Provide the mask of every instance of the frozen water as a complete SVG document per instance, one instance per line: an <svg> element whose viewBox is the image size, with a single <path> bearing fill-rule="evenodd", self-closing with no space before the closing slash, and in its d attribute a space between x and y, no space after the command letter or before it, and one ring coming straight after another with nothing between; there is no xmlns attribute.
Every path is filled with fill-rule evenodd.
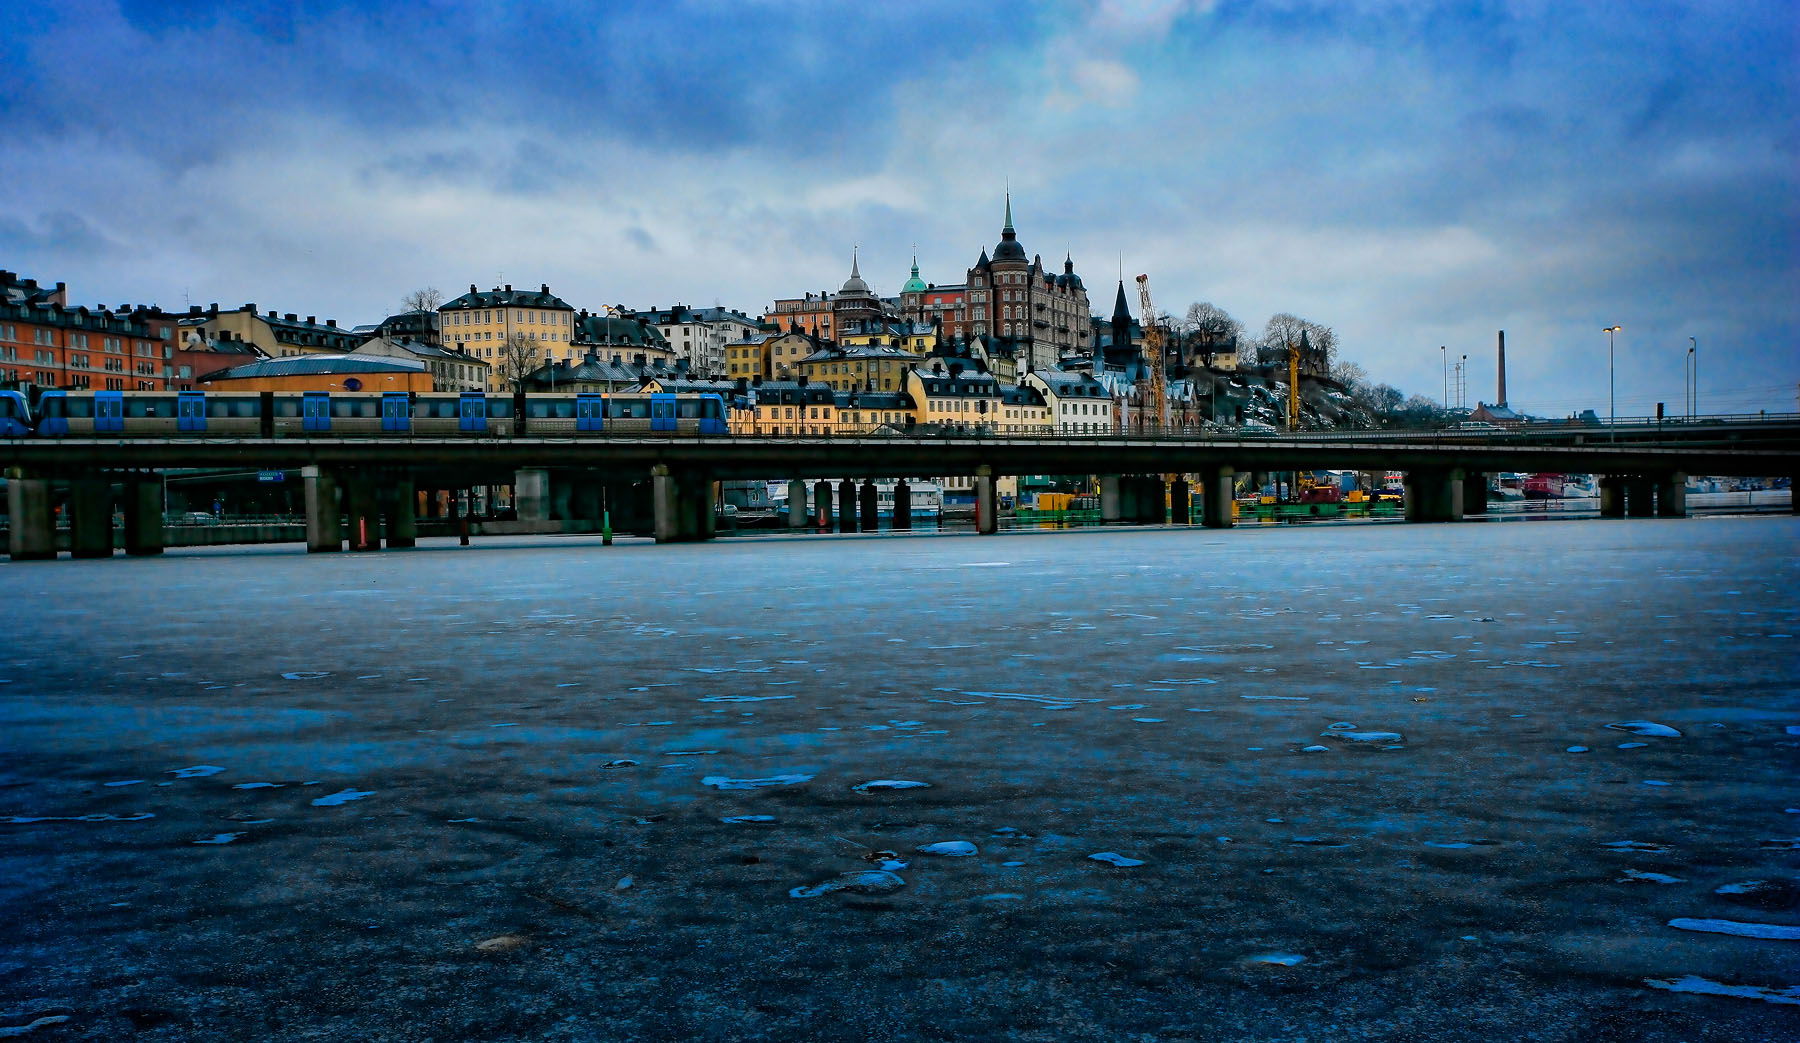
<svg viewBox="0 0 1800 1043"><path fill-rule="evenodd" d="M1311 753L1324 752L1329 752L1330 747L1319 745L1309 745L1301 748L1301 752Z"/></svg>
<svg viewBox="0 0 1800 1043"><path fill-rule="evenodd" d="M216 834L191 842L196 845L222 845L230 843L248 834L241 832L229 832Z"/></svg>
<svg viewBox="0 0 1800 1043"><path fill-rule="evenodd" d="M1352 744L1381 744L1402 743L1406 740L1401 733L1384 731L1328 731L1321 736Z"/></svg>
<svg viewBox="0 0 1800 1043"><path fill-rule="evenodd" d="M1669 926L1685 930L1773 940L1800 940L1800 926L1751 923L1717 919L1676 918L1667 922Z"/></svg>
<svg viewBox="0 0 1800 1043"><path fill-rule="evenodd" d="M1670 849L1666 846L1658 843L1629 840L1623 840L1604 843L1603 847L1619 851L1629 851L1651 853L1665 853Z"/></svg>
<svg viewBox="0 0 1800 1043"><path fill-rule="evenodd" d="M864 782L850 788L855 792L867 794L873 792L882 791L929 788L931 784L920 781L878 779Z"/></svg>
<svg viewBox="0 0 1800 1043"><path fill-rule="evenodd" d="M892 893L905 885L904 879L892 872L883 870L865 870L848 872L817 884L793 888L787 893L794 898L812 898L839 891L845 891L856 894L877 895Z"/></svg>
<svg viewBox="0 0 1800 1043"><path fill-rule="evenodd" d="M154 818L154 813L143 812L129 815L115 815L107 813L94 813L75 816L20 816L0 817L0 823L15 824L28 824L59 821L74 822L107 822L116 821L120 822L139 821Z"/></svg>
<svg viewBox="0 0 1800 1043"><path fill-rule="evenodd" d="M761 778L736 779L723 776L705 776L701 781L703 785L722 790L746 790L799 784L810 781L816 776L810 774L784 774Z"/></svg>
<svg viewBox="0 0 1800 1043"><path fill-rule="evenodd" d="M172 774L179 778L185 778L208 777L226 771L223 767L207 765L199 765L190 767L170 770L167 774Z"/></svg>
<svg viewBox="0 0 1800 1043"><path fill-rule="evenodd" d="M324 678L331 675L329 671L291 671L282 673L282 678L290 680L304 680Z"/></svg>
<svg viewBox="0 0 1800 1043"><path fill-rule="evenodd" d="M771 824L777 821L776 816L763 814L748 814L724 817L719 821L729 824Z"/></svg>
<svg viewBox="0 0 1800 1043"><path fill-rule="evenodd" d="M958 857L971 856L978 853L977 846L971 842L963 841L944 841L925 845L916 849L921 853L935 856Z"/></svg>
<svg viewBox="0 0 1800 1043"><path fill-rule="evenodd" d="M1131 719L1138 723L1164 723L1164 719L1160 718L1146 717L1135 717Z"/></svg>
<svg viewBox="0 0 1800 1043"><path fill-rule="evenodd" d="M1642 736L1659 737L1681 737L1682 733L1672 727L1649 721L1630 721L1605 725L1610 729L1621 730Z"/></svg>
<svg viewBox="0 0 1800 1043"><path fill-rule="evenodd" d="M1630 882L1634 881L1661 884L1674 884L1684 882L1682 878L1660 873L1643 871L1627 868L1616 882Z"/></svg>
<svg viewBox="0 0 1800 1043"><path fill-rule="evenodd" d="M109 782L103 784L105 787L110 788L122 787L141 784L147 781L142 779L134 779L130 780L125 780Z"/></svg>
<svg viewBox="0 0 1800 1043"><path fill-rule="evenodd" d="M0 1027L0 1038L21 1037L33 1032L40 1027L65 1023L71 1020L69 1015L50 1015L35 1018L28 1024L17 1026Z"/></svg>
<svg viewBox="0 0 1800 1043"><path fill-rule="evenodd" d="M266 788L283 788L284 784L280 784L268 782L250 782L237 784L232 787L235 790L246 790Z"/></svg>
<svg viewBox="0 0 1800 1043"><path fill-rule="evenodd" d="M714 695L710 696L700 697L697 701L704 703L740 703L785 700L797 698L791 695L774 695L760 696L738 695Z"/></svg>
<svg viewBox="0 0 1800 1043"><path fill-rule="evenodd" d="M1647 747L1649 744L1638 742L1619 743L1617 748L1622 749L1634 749Z"/></svg>
<svg viewBox="0 0 1800 1043"><path fill-rule="evenodd" d="M1109 851L1103 851L1087 855L1089 859L1107 863L1120 867L1132 867L1144 865L1144 861L1127 857L1118 853Z"/></svg>
<svg viewBox="0 0 1800 1043"><path fill-rule="evenodd" d="M1651 987L1668 991L1753 999L1784 1005L1800 1005L1800 986L1774 987L1723 984L1695 975L1689 974L1677 978L1665 979L1645 979L1645 984Z"/></svg>
<svg viewBox="0 0 1800 1043"><path fill-rule="evenodd" d="M1582 753L1589 752L1589 747L1577 745L1566 748L1566 752L1573 753Z"/></svg>
<svg viewBox="0 0 1800 1043"><path fill-rule="evenodd" d="M359 791L352 789L345 789L336 793L312 800L311 805L320 807L337 806L374 794L377 791Z"/></svg>
<svg viewBox="0 0 1800 1043"><path fill-rule="evenodd" d="M1275 965L1293 967L1305 961L1305 957L1297 954L1277 953L1255 955L1246 958L1245 962L1253 964Z"/></svg>

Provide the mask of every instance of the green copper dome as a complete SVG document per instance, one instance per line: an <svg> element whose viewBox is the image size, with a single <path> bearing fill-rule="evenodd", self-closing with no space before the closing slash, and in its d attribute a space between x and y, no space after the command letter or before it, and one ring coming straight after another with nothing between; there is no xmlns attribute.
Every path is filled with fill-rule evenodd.
<svg viewBox="0 0 1800 1043"><path fill-rule="evenodd" d="M921 280L915 255L911 271L911 276L901 289L901 293L922 293L927 289L926 284Z"/></svg>

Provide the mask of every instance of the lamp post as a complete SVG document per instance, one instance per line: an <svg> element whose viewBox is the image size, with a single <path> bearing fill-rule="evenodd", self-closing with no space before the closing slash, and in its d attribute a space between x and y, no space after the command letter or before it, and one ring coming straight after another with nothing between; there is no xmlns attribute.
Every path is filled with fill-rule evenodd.
<svg viewBox="0 0 1800 1043"><path fill-rule="evenodd" d="M1442 401L1446 412L1449 408L1448 391L1449 386L1447 350L1447 346L1440 346L1440 350L1443 367L1443 388Z"/></svg>
<svg viewBox="0 0 1800 1043"><path fill-rule="evenodd" d="M1690 387L1689 412L1690 419L1698 416L1698 403L1697 338L1690 336L1691 346L1689 352Z"/></svg>
<svg viewBox="0 0 1800 1043"><path fill-rule="evenodd" d="M1613 347L1615 334L1622 330L1622 326L1616 325L1602 329L1608 334L1609 350L1608 358L1609 366L1609 426L1616 422L1616 406L1613 363L1614 355Z"/></svg>

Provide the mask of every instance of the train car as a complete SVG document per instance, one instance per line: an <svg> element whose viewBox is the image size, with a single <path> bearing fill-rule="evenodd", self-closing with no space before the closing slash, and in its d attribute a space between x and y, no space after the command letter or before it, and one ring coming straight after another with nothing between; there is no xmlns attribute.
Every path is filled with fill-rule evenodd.
<svg viewBox="0 0 1800 1043"><path fill-rule="evenodd" d="M170 436L192 428L194 419L204 401L204 393L192 392L184 408L181 393L99 390L46 392L39 402L38 435L54 437L87 437L97 435L131 435Z"/></svg>
<svg viewBox="0 0 1800 1043"><path fill-rule="evenodd" d="M714 394L697 394L651 393L647 394L612 394L605 397L604 430L620 434L651 433L710 435L729 433L722 396Z"/></svg>
<svg viewBox="0 0 1800 1043"><path fill-rule="evenodd" d="M25 395L18 391L0 391L0 437L9 438L25 437L32 433L32 413Z"/></svg>

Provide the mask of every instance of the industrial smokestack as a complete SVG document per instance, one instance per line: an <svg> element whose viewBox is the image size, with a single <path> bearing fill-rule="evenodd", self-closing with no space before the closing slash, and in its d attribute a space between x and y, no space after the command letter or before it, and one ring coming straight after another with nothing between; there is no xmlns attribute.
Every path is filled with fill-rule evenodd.
<svg viewBox="0 0 1800 1043"><path fill-rule="evenodd" d="M1506 379L1506 362L1504 330L1499 330L1498 335L1498 362L1497 405L1505 406L1507 402Z"/></svg>

